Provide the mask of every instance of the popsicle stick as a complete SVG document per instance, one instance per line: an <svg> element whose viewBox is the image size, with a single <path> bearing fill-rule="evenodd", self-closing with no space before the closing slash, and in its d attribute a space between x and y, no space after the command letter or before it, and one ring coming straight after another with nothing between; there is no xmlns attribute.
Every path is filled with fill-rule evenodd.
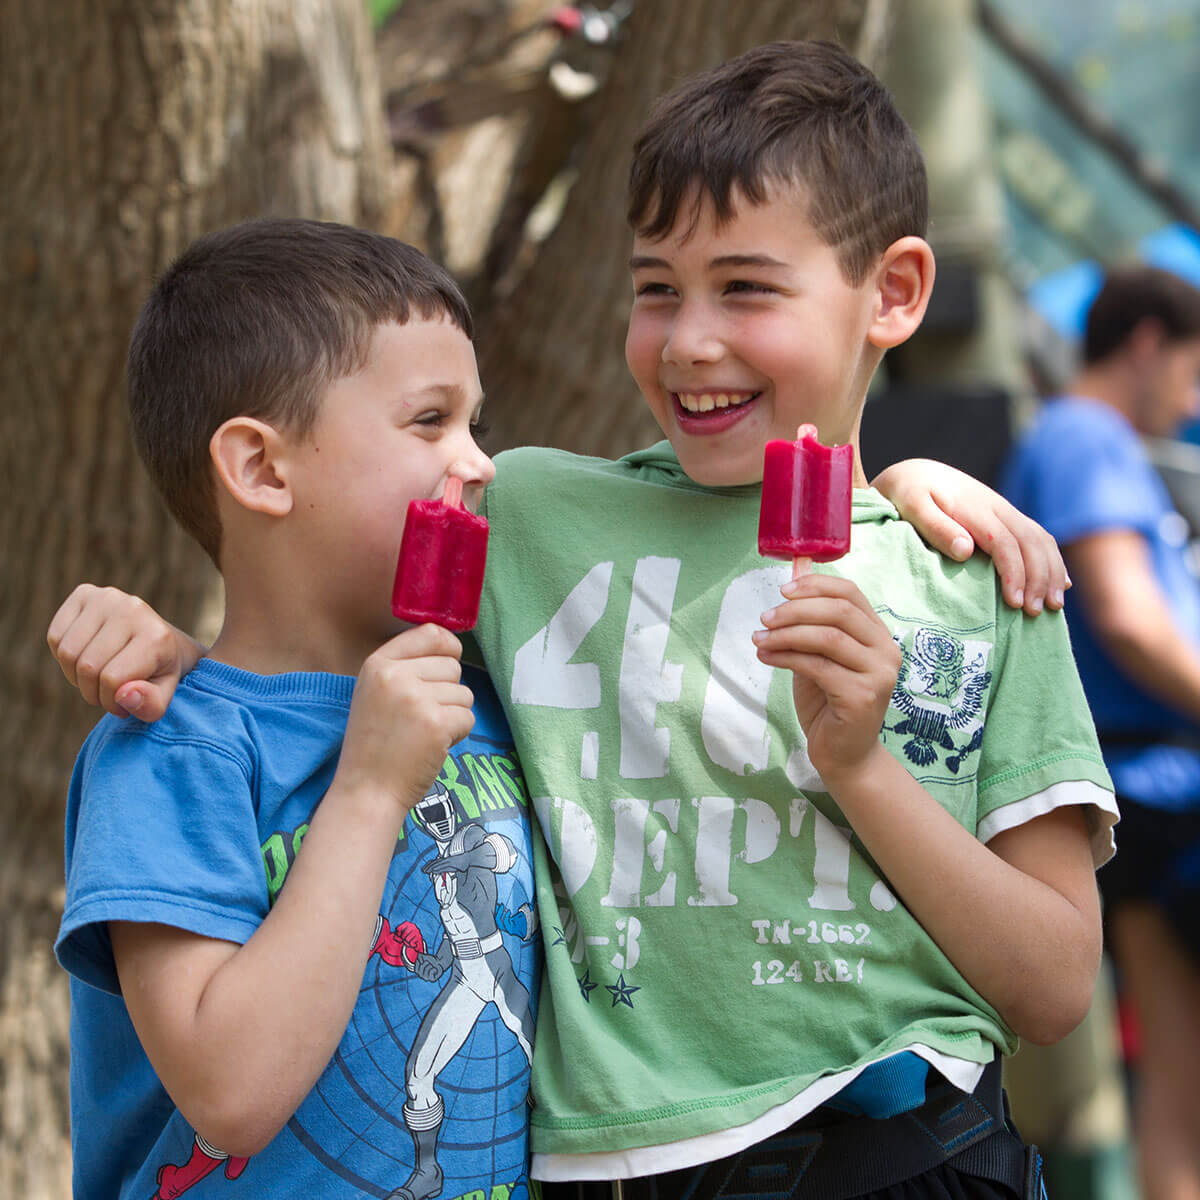
<svg viewBox="0 0 1200 1200"><path fill-rule="evenodd" d="M812 571L812 558L805 556L792 559L792 579L796 580ZM818 438L818 431L816 426L810 423L803 423L798 426L795 440L799 444L805 437Z"/></svg>
<svg viewBox="0 0 1200 1200"><path fill-rule="evenodd" d="M463 487L463 481L459 478L453 476L447 479L442 499L443 504L454 508L461 507Z"/></svg>

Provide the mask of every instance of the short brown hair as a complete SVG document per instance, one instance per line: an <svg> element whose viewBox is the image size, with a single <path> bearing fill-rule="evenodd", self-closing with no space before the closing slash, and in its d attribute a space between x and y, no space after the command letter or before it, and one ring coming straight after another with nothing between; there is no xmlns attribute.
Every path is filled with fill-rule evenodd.
<svg viewBox="0 0 1200 1200"><path fill-rule="evenodd" d="M1173 272L1144 264L1121 266L1110 271L1088 312L1082 348L1083 361L1089 365L1102 361L1120 349L1143 319L1152 319L1160 324L1168 341L1178 341L1200 337L1200 290Z"/></svg>
<svg viewBox="0 0 1200 1200"><path fill-rule="evenodd" d="M668 234L696 187L694 221L703 195L712 199L719 222L732 217L735 186L755 205L764 202L768 182L804 186L810 220L819 237L836 250L843 274L852 285L862 282L873 262L900 236L926 234L929 192L923 159L915 137L879 80L850 54L828 41L801 41L764 44L685 82L657 102L635 143L627 200L628 222L639 235L656 240Z"/></svg>
<svg viewBox="0 0 1200 1200"><path fill-rule="evenodd" d="M302 438L312 429L329 384L364 365L375 326L388 321L406 324L413 308L426 319L442 314L471 338L472 322L468 305L450 274L409 245L375 233L338 224L299 219L264 219L246 222L199 238L162 274L142 308L131 337L127 367L128 403L134 441L144 464L175 518L218 564L221 538L209 452L209 440L222 423L238 414L256 417Z"/></svg>

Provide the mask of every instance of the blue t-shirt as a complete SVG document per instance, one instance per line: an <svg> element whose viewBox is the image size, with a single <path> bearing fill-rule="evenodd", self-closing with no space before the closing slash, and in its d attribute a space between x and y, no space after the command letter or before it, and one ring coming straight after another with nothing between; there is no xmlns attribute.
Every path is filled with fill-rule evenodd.
<svg viewBox="0 0 1200 1200"><path fill-rule="evenodd" d="M1179 628L1200 647L1200 586L1187 561L1187 524L1177 511L1131 424L1112 408L1087 398L1067 397L1048 403L1014 449L1001 480L1001 490L1015 505L1044 526L1063 546L1094 533L1132 529L1145 539L1156 576ZM1172 744L1117 745L1138 735L1200 734L1184 715L1163 705L1127 677L1097 641L1083 615L1076 588L1067 592L1066 611L1080 674L1099 733L1121 735L1105 748L1105 759L1118 794L1149 805L1178 809L1200 805L1200 753Z"/></svg>
<svg viewBox="0 0 1200 1200"><path fill-rule="evenodd" d="M165 718L154 724L104 717L83 747L72 779L66 821L67 898L56 950L71 979L71 1097L76 1196L147 1198L158 1194L229 1197L233 1179L257 1198L386 1196L409 1181L420 1141L444 1174L440 1199L518 1200L526 1194L529 1062L541 946L535 931L527 792L505 718L485 674L467 667L463 675L476 696L474 732L453 749L420 814L410 814L395 848L358 1002L334 1058L283 1130L250 1160L230 1158L195 1135L163 1089L139 1044L119 992L107 925L112 920L160 923L243 944L266 916L285 882L311 817L334 774L355 681L350 677L301 673L265 677L204 660L182 683ZM287 1004L287 997L265 995L263 1004Z"/></svg>

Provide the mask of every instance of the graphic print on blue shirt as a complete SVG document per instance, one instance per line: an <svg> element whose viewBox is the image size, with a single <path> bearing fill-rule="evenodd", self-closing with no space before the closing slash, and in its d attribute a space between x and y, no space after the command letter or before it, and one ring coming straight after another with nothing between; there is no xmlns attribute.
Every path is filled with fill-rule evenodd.
<svg viewBox="0 0 1200 1200"><path fill-rule="evenodd" d="M386 895L391 903L380 914L360 1000L334 1060L287 1128L331 1171L369 1194L414 1200L475 1194L489 1200L520 1200L524 1196L528 1081L534 1026L534 1005L525 981L537 981L532 969L535 922L522 786L504 752L489 756L486 737L457 748L430 793L416 806L393 861ZM401 1124L412 1138L412 1170L407 1180L388 1194L370 1185L396 1170L386 1145L394 1135L376 1141L371 1130ZM492 1178L513 1180L509 1195L479 1192L479 1156L490 1155ZM501 831L509 821L518 823L511 838Z"/></svg>

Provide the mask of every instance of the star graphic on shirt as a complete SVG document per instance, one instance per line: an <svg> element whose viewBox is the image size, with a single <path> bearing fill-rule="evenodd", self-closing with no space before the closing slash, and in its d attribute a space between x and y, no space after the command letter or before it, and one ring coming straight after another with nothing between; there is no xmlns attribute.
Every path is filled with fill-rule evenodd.
<svg viewBox="0 0 1200 1200"><path fill-rule="evenodd" d="M565 934L563 928L555 926L553 932L557 935L551 945L555 946L559 944L565 944Z"/></svg>
<svg viewBox="0 0 1200 1200"><path fill-rule="evenodd" d="M617 985L604 985L612 996L612 1008L619 1003L623 1003L632 1009L634 1006L631 998L633 993L642 989L638 986L626 984L623 973L619 975Z"/></svg>
<svg viewBox="0 0 1200 1200"><path fill-rule="evenodd" d="M590 994L598 985L590 980L590 969L585 972L584 976L577 980L583 999L590 1004Z"/></svg>

